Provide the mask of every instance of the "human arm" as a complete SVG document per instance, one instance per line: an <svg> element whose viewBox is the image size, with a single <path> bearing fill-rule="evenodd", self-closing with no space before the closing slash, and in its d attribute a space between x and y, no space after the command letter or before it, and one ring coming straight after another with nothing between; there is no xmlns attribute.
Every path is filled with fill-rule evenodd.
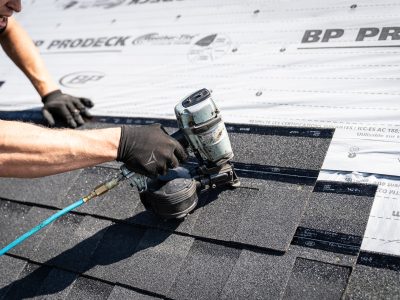
<svg viewBox="0 0 400 300"><path fill-rule="evenodd" d="M22 177L31 178L50 175L95 165L116 159L120 136L121 128L115 128L88 130L50 129L26 123L11 121L0 121L0 177Z"/></svg>
<svg viewBox="0 0 400 300"><path fill-rule="evenodd" d="M12 16L8 20L8 24L5 30L0 36L0 43L5 52L10 58L28 78L42 99L44 104L43 111L43 115L50 126L54 126L55 122L54 117L66 122L68 126L74 128L85 123L82 117L91 117L87 109L93 107L93 103L89 99L76 97L62 93L57 83L53 80L44 63L37 49L32 40L27 33Z"/></svg>
<svg viewBox="0 0 400 300"><path fill-rule="evenodd" d="M8 19L8 24L6 30L1 34L0 43L5 52L10 58L29 79L41 97L42 97L55 90L59 89L59 87L54 81L50 75L37 49L32 40L27 33L15 19L13 16Z"/></svg>
<svg viewBox="0 0 400 300"><path fill-rule="evenodd" d="M0 177L20 177L31 178L49 175L92 166L117 159L125 164L132 170L148 176L154 176L165 173L169 167L175 167L178 163L186 158L185 152L181 145L162 130L159 125L143 126L127 126L103 129L86 130L50 129L27 123L0 120Z"/></svg>

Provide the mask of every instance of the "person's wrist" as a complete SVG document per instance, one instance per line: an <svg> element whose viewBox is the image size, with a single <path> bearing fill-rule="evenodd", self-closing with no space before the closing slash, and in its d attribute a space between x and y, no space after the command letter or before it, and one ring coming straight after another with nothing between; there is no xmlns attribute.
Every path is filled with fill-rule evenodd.
<svg viewBox="0 0 400 300"><path fill-rule="evenodd" d="M97 157L101 158L102 162L106 162L116 160L118 151L120 137L121 131L119 127L110 128L91 130L84 130L80 132L89 136L92 140L93 138L92 142L89 142L90 151Z"/></svg>
<svg viewBox="0 0 400 300"><path fill-rule="evenodd" d="M122 127L117 127L116 129L117 131L115 136L116 138L116 150L114 159L118 161L120 161L119 158L121 145L122 135Z"/></svg>
<svg viewBox="0 0 400 300"><path fill-rule="evenodd" d="M124 125L118 128L120 128L120 134L118 147L117 154L117 158L116 160L120 162L123 162L127 151L127 137L128 131L129 129L127 125Z"/></svg>
<svg viewBox="0 0 400 300"><path fill-rule="evenodd" d="M43 96L42 97L42 102L45 103L51 99L55 97L57 97L61 95L62 93L63 92L59 89L55 89L57 90L54 90L48 93Z"/></svg>
<svg viewBox="0 0 400 300"><path fill-rule="evenodd" d="M44 77L38 78L33 81L32 82L34 86L41 98L53 92L54 91L59 90L61 89L59 85L52 81L52 78L51 80L50 75L45 76L44 74L43 76Z"/></svg>

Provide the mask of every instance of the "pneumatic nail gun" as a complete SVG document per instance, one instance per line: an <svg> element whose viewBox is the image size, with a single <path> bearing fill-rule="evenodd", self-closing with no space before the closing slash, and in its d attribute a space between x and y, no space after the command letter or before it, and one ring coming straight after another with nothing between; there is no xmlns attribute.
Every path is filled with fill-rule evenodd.
<svg viewBox="0 0 400 300"><path fill-rule="evenodd" d="M195 209L198 203L198 193L221 186L237 187L241 184L232 165L233 152L227 131L219 110L211 97L210 90L202 89L187 97L175 106L175 112L179 130L171 135L175 138L190 152L194 155L196 162L190 167L180 167L169 170L167 174L153 179L148 178L130 171L124 166L121 167L122 173L126 179L130 180L132 186L138 189L140 198L146 209L151 211L158 216L164 219L180 219L185 217Z"/></svg>

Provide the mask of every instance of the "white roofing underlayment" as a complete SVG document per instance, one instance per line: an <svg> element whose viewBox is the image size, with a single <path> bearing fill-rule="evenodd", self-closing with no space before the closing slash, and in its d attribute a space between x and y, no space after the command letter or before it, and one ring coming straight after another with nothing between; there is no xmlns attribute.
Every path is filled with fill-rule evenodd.
<svg viewBox="0 0 400 300"><path fill-rule="evenodd" d="M174 119L174 107L184 96L204 87L211 89L226 122L270 125L324 127L337 128L319 179L359 182L378 183L379 187L361 249L400 255L400 148L400 84L400 2L392 0L327 1L307 0L133 0L39 1L23 1L23 11L16 17L30 34L38 47L52 74L66 93L92 98L97 105L91 111L97 115L160 118ZM0 110L12 110L40 108L40 99L22 73L1 52L0 63Z"/></svg>

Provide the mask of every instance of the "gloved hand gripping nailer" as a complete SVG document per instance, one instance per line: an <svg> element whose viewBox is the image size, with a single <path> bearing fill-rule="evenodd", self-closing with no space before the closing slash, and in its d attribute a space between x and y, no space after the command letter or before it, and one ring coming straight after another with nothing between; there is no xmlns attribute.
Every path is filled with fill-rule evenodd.
<svg viewBox="0 0 400 300"><path fill-rule="evenodd" d="M129 171L125 165L121 167L122 175L130 181L131 185L137 187L142 202L147 209L164 219L183 218L196 208L198 201L197 193L223 185L234 187L241 185L231 162L233 152L226 128L219 111L211 97L210 92L206 89L202 89L192 94L176 105L175 112L179 128L172 136L195 155L198 165L194 168L188 168L180 167L172 169L164 176L158 176L154 180Z"/></svg>

